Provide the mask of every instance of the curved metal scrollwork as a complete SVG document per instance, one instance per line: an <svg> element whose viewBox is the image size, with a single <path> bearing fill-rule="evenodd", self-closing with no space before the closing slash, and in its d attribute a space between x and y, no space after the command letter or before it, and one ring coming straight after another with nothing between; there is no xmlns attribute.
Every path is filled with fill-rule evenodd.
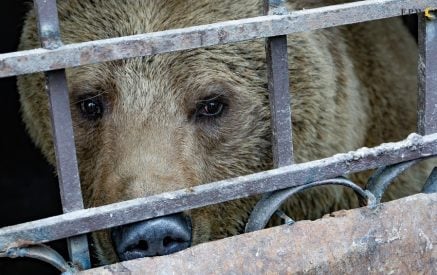
<svg viewBox="0 0 437 275"><path fill-rule="evenodd" d="M413 166L421 161L421 159L416 159L418 160L414 160L387 166L377 169L372 176L368 180L367 188L375 197L377 205L381 201L383 194L393 181L393 180L406 170Z"/></svg>
<svg viewBox="0 0 437 275"><path fill-rule="evenodd" d="M252 212L245 229L246 232L250 232L262 229L266 226L271 217L284 202L294 195L304 190L319 186L328 185L338 185L348 187L354 190L361 202L365 205L373 205L375 200L373 194L366 190L364 190L350 180L345 178L333 178L335 179L330 179L311 183L304 185L281 190L267 194L259 201ZM279 212L284 219L283 213Z"/></svg>
<svg viewBox="0 0 437 275"><path fill-rule="evenodd" d="M433 193L437 193L437 167L435 167L428 178L424 186L423 185L422 193L430 194Z"/></svg>
<svg viewBox="0 0 437 275"><path fill-rule="evenodd" d="M245 231L250 232L263 229L267 224L273 215L275 214L289 225L293 224L294 220L278 209L284 202L292 196L300 192L317 186L332 185L342 186L353 189L358 198L361 206L374 207L379 204L384 193L392 181L402 173L425 158L414 160L378 168L369 179L366 191L350 180L345 178L337 178L319 181L266 194L256 205L249 218ZM11 258L24 257L32 258L47 262L62 272L63 275L68 275L77 273L78 269L65 261L61 255L49 247L44 245L31 245L24 247L13 247L4 252L0 252L0 257L7 257ZM425 193L432 193L437 192L437 167L435 167L428 178L422 190Z"/></svg>
<svg viewBox="0 0 437 275"><path fill-rule="evenodd" d="M265 195L255 206L250 216L246 225L245 232L250 232L263 229L274 214L280 217L285 223L290 225L294 223L293 219L289 217L279 209L282 204L292 196L304 190L318 186L329 185L338 185L347 187L352 189L357 195L361 206L374 207L380 203L383 195L386 190L396 177L411 167L424 159L415 160L399 163L379 168L374 173L369 179L367 187L365 190L350 180L345 178L337 178L320 181L276 191ZM437 166L430 175L423 188L422 192L427 193L437 192Z"/></svg>
<svg viewBox="0 0 437 275"><path fill-rule="evenodd" d="M26 257L35 259L40 260L46 262L50 264L62 272L63 275L68 275L77 273L78 270L74 267L67 263L61 255L53 249L45 245L34 245L26 247L13 247L2 253L0 253L0 257L7 257L11 258Z"/></svg>

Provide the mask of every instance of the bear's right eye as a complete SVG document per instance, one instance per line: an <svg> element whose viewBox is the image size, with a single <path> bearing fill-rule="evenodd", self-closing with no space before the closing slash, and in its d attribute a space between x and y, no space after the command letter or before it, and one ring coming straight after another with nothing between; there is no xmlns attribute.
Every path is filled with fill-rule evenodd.
<svg viewBox="0 0 437 275"><path fill-rule="evenodd" d="M90 98L86 98L79 101L79 107L82 114L86 119L94 121L100 119L103 115L104 110L102 101L100 97L88 97Z"/></svg>

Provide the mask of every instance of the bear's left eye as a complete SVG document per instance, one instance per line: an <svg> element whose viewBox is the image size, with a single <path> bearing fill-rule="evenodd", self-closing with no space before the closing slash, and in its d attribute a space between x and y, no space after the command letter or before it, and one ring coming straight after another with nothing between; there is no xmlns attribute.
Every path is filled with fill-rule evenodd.
<svg viewBox="0 0 437 275"><path fill-rule="evenodd" d="M103 115L104 110L102 101L100 97L88 97L90 98L86 98L79 101L79 107L81 112L84 117L90 120L94 121L101 118Z"/></svg>
<svg viewBox="0 0 437 275"><path fill-rule="evenodd" d="M196 109L196 116L199 117L216 117L220 116L223 112L225 105L225 104L220 97L213 97L215 98L207 99L203 100L197 103Z"/></svg>

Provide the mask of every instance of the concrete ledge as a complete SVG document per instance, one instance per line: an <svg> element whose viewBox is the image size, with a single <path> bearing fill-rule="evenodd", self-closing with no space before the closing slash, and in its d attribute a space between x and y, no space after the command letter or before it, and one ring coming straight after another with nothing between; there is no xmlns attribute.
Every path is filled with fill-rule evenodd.
<svg viewBox="0 0 437 275"><path fill-rule="evenodd" d="M420 194L383 204L376 209L363 208L337 212L327 217L314 221L301 221L291 226L281 226L199 245L172 255L167 256L139 259L93 269L81 272L82 275L103 274L252 274L267 273L271 274L300 273L321 274L319 273L349 274L437 274L437 194Z"/></svg>

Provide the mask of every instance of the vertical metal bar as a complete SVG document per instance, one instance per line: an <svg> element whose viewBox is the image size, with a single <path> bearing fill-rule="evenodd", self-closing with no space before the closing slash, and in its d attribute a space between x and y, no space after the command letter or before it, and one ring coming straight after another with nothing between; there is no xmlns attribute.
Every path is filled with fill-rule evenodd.
<svg viewBox="0 0 437 275"><path fill-rule="evenodd" d="M64 213L84 208L80 184L72 124L67 82L64 70L51 71L46 73L53 132L53 138L55 149L62 205ZM59 23L57 12L56 0L35 0L34 4L38 20L38 27L42 46L47 49L56 49L62 45ZM82 269L90 268L90 260L86 235L81 236L73 237L67 239L71 261Z"/></svg>
<svg viewBox="0 0 437 275"><path fill-rule="evenodd" d="M271 113L272 141L274 166L279 167L293 164L292 128L291 115L291 97L289 91L289 75L288 64L287 41L287 37L283 35L281 36L270 37L266 39L266 56L269 94ZM268 15L273 14L285 14L287 11L284 4L284 0L264 0L264 14Z"/></svg>
<svg viewBox="0 0 437 275"><path fill-rule="evenodd" d="M418 98L418 132L423 135L437 132L437 24L436 13L426 9L426 13L418 14L419 19L418 38L419 51L418 70L419 97Z"/></svg>

